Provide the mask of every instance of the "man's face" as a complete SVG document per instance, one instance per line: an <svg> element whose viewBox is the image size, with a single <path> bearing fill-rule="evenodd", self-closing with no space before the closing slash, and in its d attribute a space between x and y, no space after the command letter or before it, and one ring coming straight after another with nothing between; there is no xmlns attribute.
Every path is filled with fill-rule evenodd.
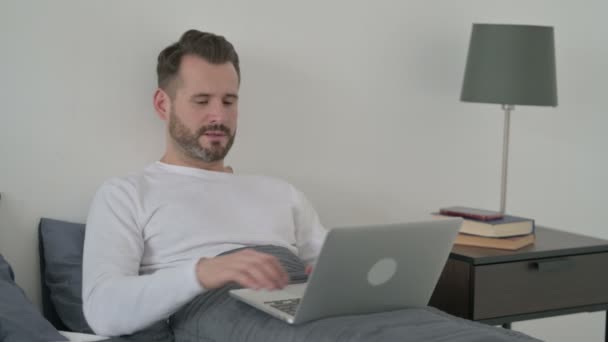
<svg viewBox="0 0 608 342"><path fill-rule="evenodd" d="M231 63L217 65L211 64L199 57L188 55L182 58L178 77L174 80L175 94L172 100L169 121L169 133L172 139L188 157L209 163L223 160L234 142L236 133L238 112L238 95L239 81L236 71Z"/></svg>

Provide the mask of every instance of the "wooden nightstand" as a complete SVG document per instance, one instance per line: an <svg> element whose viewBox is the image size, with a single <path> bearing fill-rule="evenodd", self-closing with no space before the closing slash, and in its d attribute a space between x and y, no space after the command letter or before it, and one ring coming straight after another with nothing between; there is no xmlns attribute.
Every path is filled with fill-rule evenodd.
<svg viewBox="0 0 608 342"><path fill-rule="evenodd" d="M512 322L530 319L575 313L608 310L608 241L542 227L536 227L536 244L516 251L508 251L455 245L434 292L429 305L457 316L494 325L509 327ZM608 315L605 329L608 332ZM608 333L604 340L608 341Z"/></svg>

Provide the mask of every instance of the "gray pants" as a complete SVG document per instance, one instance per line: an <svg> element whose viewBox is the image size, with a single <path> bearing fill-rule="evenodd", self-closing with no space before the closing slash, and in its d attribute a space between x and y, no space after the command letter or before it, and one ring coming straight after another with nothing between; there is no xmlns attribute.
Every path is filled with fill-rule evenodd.
<svg viewBox="0 0 608 342"><path fill-rule="evenodd" d="M345 316L329 318L293 326L270 316L229 296L228 291L235 286L228 286L224 288L207 292L199 296L172 316L169 320L138 334L128 337L126 341L171 341L171 337L176 342L266 342L272 341L287 342L322 341L341 342L376 341L380 342L433 341L469 342L474 341L539 341L519 333L458 318L432 308L413 308L374 314ZM257 250L277 256L292 278L301 278L304 274L304 265L297 257L286 249L269 246L259 246ZM123 340L112 340L118 342Z"/></svg>

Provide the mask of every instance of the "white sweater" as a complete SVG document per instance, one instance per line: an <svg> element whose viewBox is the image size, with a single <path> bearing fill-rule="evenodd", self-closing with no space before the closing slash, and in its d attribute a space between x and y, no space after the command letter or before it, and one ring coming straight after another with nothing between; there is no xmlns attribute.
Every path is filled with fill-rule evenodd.
<svg viewBox="0 0 608 342"><path fill-rule="evenodd" d="M83 300L85 317L96 334L111 336L133 333L166 318L204 291L196 276L196 264L201 257L212 257L229 250L252 245L273 245L286 247L295 253L305 262L312 262L318 255L326 234L313 207L299 191L284 181L258 176L244 176L184 167L157 162L148 166L140 174L109 180L100 187L93 201L87 221L84 250L83 271Z"/></svg>

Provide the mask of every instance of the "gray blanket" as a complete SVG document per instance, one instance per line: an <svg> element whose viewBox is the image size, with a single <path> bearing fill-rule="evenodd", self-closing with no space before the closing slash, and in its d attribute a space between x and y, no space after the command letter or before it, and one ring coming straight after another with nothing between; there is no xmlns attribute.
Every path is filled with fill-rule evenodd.
<svg viewBox="0 0 608 342"><path fill-rule="evenodd" d="M171 331L176 342L259 342L278 341L282 342L327 341L337 342L400 341L448 341L452 342L497 341L539 341L521 333L470 321L452 316L431 307L421 308L409 308L396 311L362 315L343 316L323 319L296 326L289 325L229 296L228 291L236 286L228 286L221 289L209 291L197 297L170 318L168 322L163 322L148 330L124 339L114 339L113 342L132 341L169 341ZM254 249L277 256L293 279L305 279L303 263L292 253L286 249L272 246L259 246Z"/></svg>

